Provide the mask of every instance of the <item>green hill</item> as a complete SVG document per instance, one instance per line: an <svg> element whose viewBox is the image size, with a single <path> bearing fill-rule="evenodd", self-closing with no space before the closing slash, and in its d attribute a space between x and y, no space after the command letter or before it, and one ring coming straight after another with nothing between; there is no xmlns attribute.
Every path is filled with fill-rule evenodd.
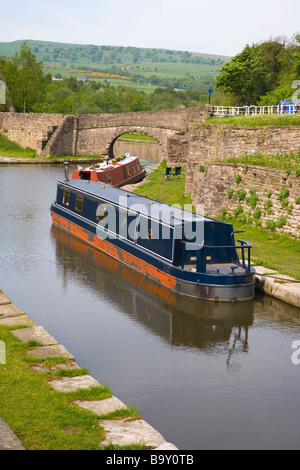
<svg viewBox="0 0 300 470"><path fill-rule="evenodd" d="M73 77L91 80L104 80L116 85L120 84L151 91L158 86L170 86L180 89L196 89L206 91L214 86L215 80L221 68L231 57L212 55L183 51L129 47L85 45L49 42L34 40L25 40L36 56L38 61L42 61L46 72L57 78ZM11 58L20 48L23 41L19 40L12 42L0 42L0 55Z"/></svg>

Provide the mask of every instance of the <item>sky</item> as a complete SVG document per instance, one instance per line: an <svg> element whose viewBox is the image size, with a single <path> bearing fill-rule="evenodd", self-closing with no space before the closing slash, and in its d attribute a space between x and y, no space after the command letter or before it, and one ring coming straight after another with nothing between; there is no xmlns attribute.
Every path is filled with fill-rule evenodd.
<svg viewBox="0 0 300 470"><path fill-rule="evenodd" d="M48 0L0 0L0 42L31 39L69 43L169 49L229 56L233 56L241 52L246 44L252 44L278 36L286 36L289 40L296 33L300 33L300 4L298 0L210 0Z"/></svg>

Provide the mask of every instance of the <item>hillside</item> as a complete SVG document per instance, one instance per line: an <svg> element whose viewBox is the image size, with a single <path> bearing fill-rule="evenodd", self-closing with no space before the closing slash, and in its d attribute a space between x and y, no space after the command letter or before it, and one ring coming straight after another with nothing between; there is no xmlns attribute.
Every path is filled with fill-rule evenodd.
<svg viewBox="0 0 300 470"><path fill-rule="evenodd" d="M223 56L211 55L185 51L178 51L162 49L152 49L128 47L86 45L59 43L31 40L25 40L36 56L38 61L43 61L45 72L51 73L53 77L62 78L68 77L83 78L90 80L105 81L116 85L120 84L127 85L146 91L151 91L158 86L170 86L180 89L196 89L206 91L214 86L215 80L221 68L231 58ZM0 41L0 56L11 57L21 48L22 40L6 43Z"/></svg>

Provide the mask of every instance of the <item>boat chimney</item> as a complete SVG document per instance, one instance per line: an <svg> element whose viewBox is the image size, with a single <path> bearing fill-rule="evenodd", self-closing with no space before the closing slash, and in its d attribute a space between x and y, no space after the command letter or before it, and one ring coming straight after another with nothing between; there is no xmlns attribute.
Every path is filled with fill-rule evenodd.
<svg viewBox="0 0 300 470"><path fill-rule="evenodd" d="M64 162L65 172L65 181L69 181L69 162Z"/></svg>

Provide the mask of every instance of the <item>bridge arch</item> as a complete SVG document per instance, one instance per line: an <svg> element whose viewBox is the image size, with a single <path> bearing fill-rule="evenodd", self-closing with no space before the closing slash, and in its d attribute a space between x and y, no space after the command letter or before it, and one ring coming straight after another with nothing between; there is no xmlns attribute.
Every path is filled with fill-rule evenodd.
<svg viewBox="0 0 300 470"><path fill-rule="evenodd" d="M108 150L108 155L110 158L114 157L114 148L115 144L120 137L125 134L144 135L152 138L160 148L160 152L162 159L167 158L167 145L166 138L154 129L149 129L138 127L130 127L132 126L122 129L122 131L118 130L112 137Z"/></svg>

